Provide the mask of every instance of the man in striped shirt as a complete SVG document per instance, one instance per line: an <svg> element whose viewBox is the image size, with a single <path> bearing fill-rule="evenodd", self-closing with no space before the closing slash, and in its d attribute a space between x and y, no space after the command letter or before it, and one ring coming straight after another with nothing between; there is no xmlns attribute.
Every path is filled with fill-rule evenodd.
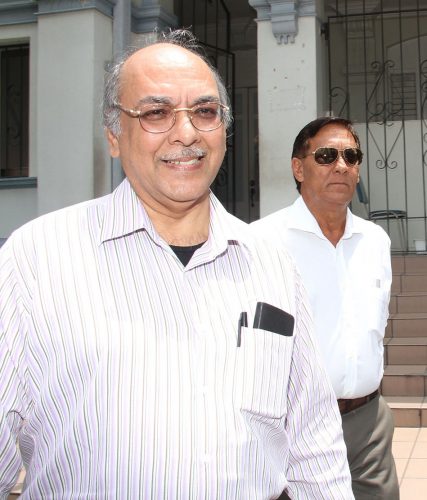
<svg viewBox="0 0 427 500"><path fill-rule="evenodd" d="M195 42L187 32L172 32L160 42L131 53L114 66L106 82L104 118L111 155L120 157L127 179L110 195L43 216L15 232L0 251L0 498L6 498L23 463L26 469L23 499L274 499L285 490L292 499L353 499L336 401L323 370L312 335L311 318L299 277L285 253L253 237L247 225L228 214L209 190L224 157L227 126L231 119L225 87L213 68L195 52Z"/></svg>

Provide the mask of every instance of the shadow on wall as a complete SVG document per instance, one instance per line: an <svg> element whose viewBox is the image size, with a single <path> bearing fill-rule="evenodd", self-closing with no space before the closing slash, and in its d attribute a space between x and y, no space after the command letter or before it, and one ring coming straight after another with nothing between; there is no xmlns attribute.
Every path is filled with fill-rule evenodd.
<svg viewBox="0 0 427 500"><path fill-rule="evenodd" d="M6 238L0 238L0 247L6 242Z"/></svg>

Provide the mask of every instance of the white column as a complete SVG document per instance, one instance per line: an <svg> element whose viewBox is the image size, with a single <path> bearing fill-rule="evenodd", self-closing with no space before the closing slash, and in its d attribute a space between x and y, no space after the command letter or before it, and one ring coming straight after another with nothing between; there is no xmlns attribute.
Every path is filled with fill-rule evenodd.
<svg viewBox="0 0 427 500"><path fill-rule="evenodd" d="M260 213L261 217L286 206L293 202L298 195L290 166L292 147L296 135L304 125L326 111L323 96L323 72L325 43L320 34L320 23L315 14L314 4L309 6L305 3L302 17L295 9L297 2L272 1L266 2L257 0L249 2L258 10L258 79L259 125L260 177ZM283 8L280 12L279 3Z"/></svg>
<svg viewBox="0 0 427 500"><path fill-rule="evenodd" d="M112 58L112 17L94 8L79 9L65 8L61 11L40 12L38 20L37 103L37 142L38 210L40 214L110 192L111 182L110 159L106 148L101 119L101 103L105 64Z"/></svg>

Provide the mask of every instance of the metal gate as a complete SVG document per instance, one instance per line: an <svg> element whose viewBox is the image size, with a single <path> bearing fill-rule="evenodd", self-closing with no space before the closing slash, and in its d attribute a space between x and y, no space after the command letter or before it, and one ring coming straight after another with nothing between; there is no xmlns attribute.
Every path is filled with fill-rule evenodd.
<svg viewBox="0 0 427 500"><path fill-rule="evenodd" d="M392 239L392 250L404 252L423 251L427 237L427 48L427 0L406 1L402 0L378 2L372 11L373 2L353 2L349 0L337 0L334 4L325 29L329 52L329 108L334 115L348 118L353 121L360 136L365 157L361 171L362 183L358 191L359 197L354 202L354 210L364 216L382 224Z"/></svg>
<svg viewBox="0 0 427 500"><path fill-rule="evenodd" d="M175 10L178 14L181 27L191 29L203 47L213 66L217 68L227 88L233 108L234 100L234 55L230 50L230 14L223 0L175 0ZM236 213L236 195L235 162L234 133L230 129L227 140L227 151L222 166L211 188L229 212Z"/></svg>

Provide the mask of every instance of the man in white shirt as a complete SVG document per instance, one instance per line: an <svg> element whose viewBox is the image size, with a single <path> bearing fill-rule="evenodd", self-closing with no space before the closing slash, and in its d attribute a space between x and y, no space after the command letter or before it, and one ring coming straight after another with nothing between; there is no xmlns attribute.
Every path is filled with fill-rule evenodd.
<svg viewBox="0 0 427 500"><path fill-rule="evenodd" d="M0 499L7 498L23 462L27 470L22 499L249 500L274 499L286 490L293 499L352 499L351 480L334 395L316 350L307 300L294 265L282 251L253 236L248 226L227 213L209 189L224 158L226 130L231 118L225 87L213 68L195 52L195 39L187 32L171 32L161 42L134 52L114 66L106 82L104 116L111 155L120 158L127 177L112 194L43 216L13 233L0 252Z"/></svg>
<svg viewBox="0 0 427 500"><path fill-rule="evenodd" d="M256 232L280 244L289 251L296 262L309 296L314 316L315 331L324 361L335 391L341 413L355 498L359 500L377 498L392 500L399 498L397 477L391 450L394 425L390 409L378 392L383 373L383 339L388 316L388 306L391 282L390 240L382 228L353 214L348 207L359 179L359 167L363 157L359 139L351 123L346 119L326 117L312 121L301 130L295 140L292 155L292 170L301 196L290 206L253 223Z"/></svg>

